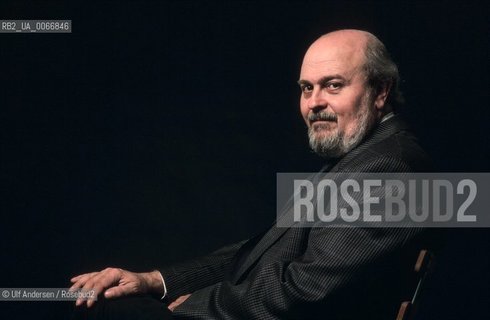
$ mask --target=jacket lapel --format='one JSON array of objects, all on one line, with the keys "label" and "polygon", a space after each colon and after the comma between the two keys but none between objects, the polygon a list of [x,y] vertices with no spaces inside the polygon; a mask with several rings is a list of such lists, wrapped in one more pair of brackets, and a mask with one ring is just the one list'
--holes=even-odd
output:
[{"label": "jacket lapel", "polygon": [[[233,283],[237,283],[255,263],[259,260],[261,256],[289,230],[294,223],[292,217],[293,206],[289,205],[286,210],[279,219],[284,219],[285,223],[280,223],[285,227],[277,227],[277,220],[272,226],[257,243],[241,266],[238,266],[238,271],[232,275],[232,279]],[[322,173],[331,172],[337,172],[345,167],[351,160],[355,158],[375,144],[404,129],[405,125],[399,120],[397,116],[394,116],[379,125],[370,136],[365,139],[361,144],[351,151],[339,161],[335,163],[330,163],[323,167],[321,171],[314,176],[313,179],[318,178]]]}]

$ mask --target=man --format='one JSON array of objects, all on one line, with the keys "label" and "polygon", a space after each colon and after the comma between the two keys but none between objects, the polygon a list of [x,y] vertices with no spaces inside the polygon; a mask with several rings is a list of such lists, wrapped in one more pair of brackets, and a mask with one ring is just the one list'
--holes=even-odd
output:
[{"label": "man", "polygon": [[[104,301],[87,301],[88,309],[79,307],[78,315],[97,318],[190,319],[393,319],[404,293],[405,285],[422,238],[420,230],[404,228],[273,228],[247,241],[224,248],[208,256],[176,266],[147,273],[134,273],[114,267],[72,278],[74,289],[94,290],[98,293],[104,292]],[[400,101],[398,68],[391,60],[383,44],[372,34],[357,30],[340,30],[322,36],[310,46],[303,60],[299,83],[302,92],[300,102],[301,113],[308,127],[311,148],[328,161],[323,171],[338,172],[407,172],[429,170],[429,160],[394,112]],[[172,313],[168,312],[165,304],[141,294],[164,296]],[[78,306],[85,302],[80,300]]]}]

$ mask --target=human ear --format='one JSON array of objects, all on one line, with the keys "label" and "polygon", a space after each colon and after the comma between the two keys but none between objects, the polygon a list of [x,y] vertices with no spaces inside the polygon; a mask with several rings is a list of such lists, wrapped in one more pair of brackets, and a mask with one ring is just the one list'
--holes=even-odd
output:
[{"label": "human ear", "polygon": [[391,89],[392,84],[390,83],[385,83],[380,85],[376,93],[375,104],[376,108],[379,110],[383,109],[384,105],[385,107],[386,100],[388,96]]}]

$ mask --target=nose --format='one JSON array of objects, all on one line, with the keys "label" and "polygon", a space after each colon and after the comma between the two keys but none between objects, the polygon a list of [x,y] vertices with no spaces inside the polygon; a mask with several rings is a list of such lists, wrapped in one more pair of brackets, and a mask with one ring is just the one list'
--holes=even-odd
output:
[{"label": "nose", "polygon": [[321,110],[327,108],[328,104],[323,91],[318,87],[314,87],[310,97],[308,100],[308,104],[307,105],[310,110],[314,111]]}]

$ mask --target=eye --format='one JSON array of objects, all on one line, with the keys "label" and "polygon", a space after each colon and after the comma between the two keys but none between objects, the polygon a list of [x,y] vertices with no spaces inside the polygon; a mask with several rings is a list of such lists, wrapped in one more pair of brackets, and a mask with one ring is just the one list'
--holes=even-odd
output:
[{"label": "eye", "polygon": [[336,91],[340,90],[343,86],[344,85],[340,82],[328,82],[326,86],[327,90],[332,91]]},{"label": "eye", "polygon": [[302,84],[301,86],[300,84],[301,91],[304,93],[311,93],[313,90],[313,86],[310,84]]}]

